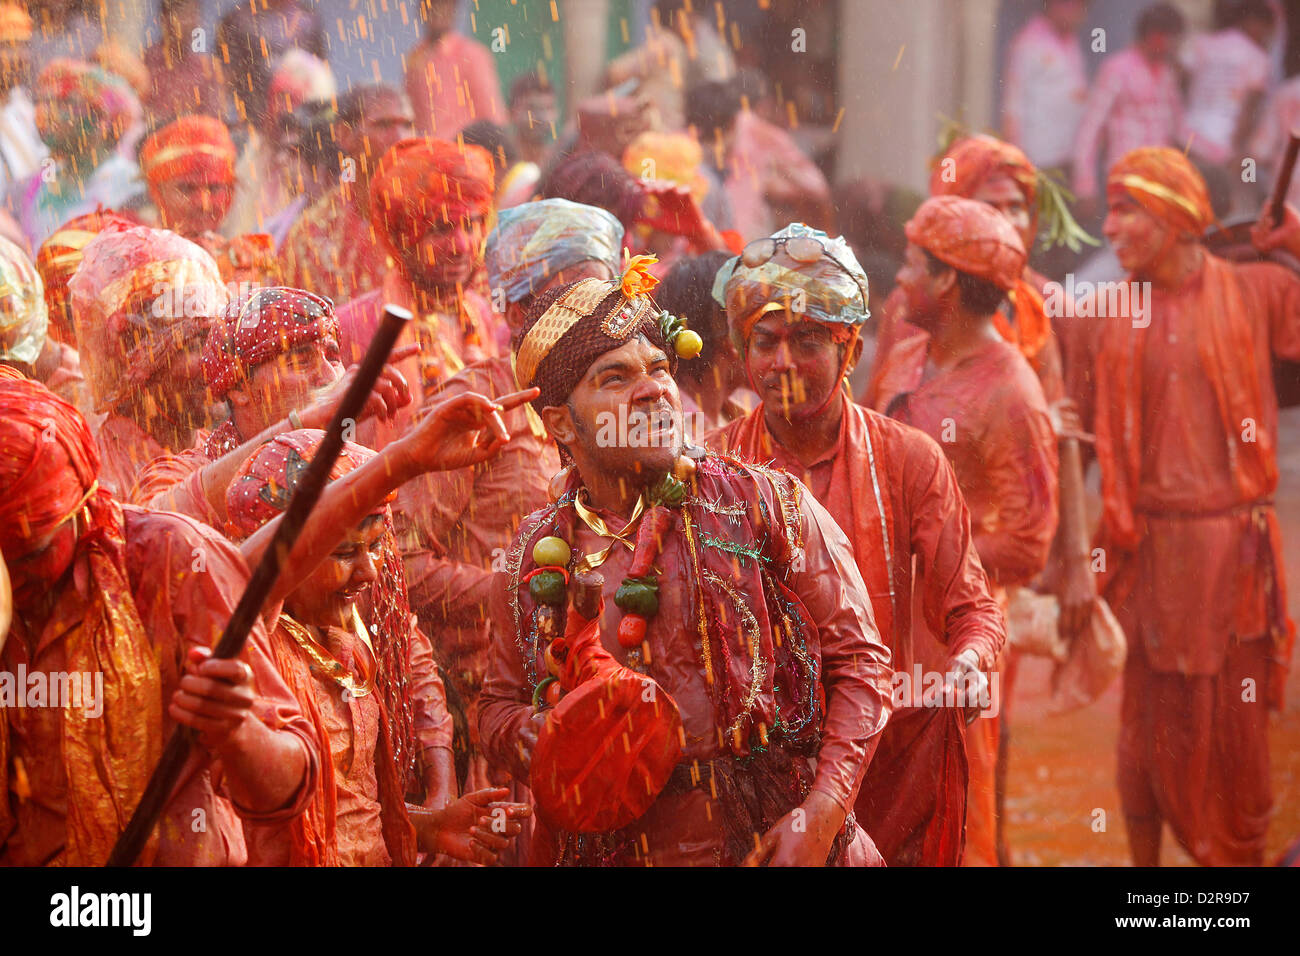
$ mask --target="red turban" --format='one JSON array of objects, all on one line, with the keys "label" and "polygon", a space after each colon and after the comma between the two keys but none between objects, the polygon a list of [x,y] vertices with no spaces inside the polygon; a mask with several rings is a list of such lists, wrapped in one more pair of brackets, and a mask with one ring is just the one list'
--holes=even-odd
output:
[{"label": "red turban", "polygon": [[116,223],[125,229],[135,224],[131,219],[112,211],[102,209],[70,219],[42,244],[34,261],[44,283],[44,292],[50,318],[50,336],[61,342],[75,345],[75,334],[71,326],[68,305],[68,284],[82,260],[84,248],[107,224]]},{"label": "red turban", "polygon": [[907,239],[956,270],[990,282],[1009,292],[1021,277],[1026,264],[1027,256],[1022,240],[1006,218],[987,204],[955,196],[940,196],[927,199],[904,228]]},{"label": "red turban", "polygon": [[952,195],[969,198],[989,179],[999,173],[1007,175],[1019,186],[1028,205],[1033,208],[1037,194],[1037,171],[1026,155],[1017,147],[994,137],[982,134],[964,138],[953,143],[933,171],[930,182],[931,196]]},{"label": "red turban", "polygon": [[303,290],[277,287],[255,291],[230,319],[216,325],[208,335],[203,351],[202,360],[204,379],[215,397],[220,398],[249,375],[252,369],[307,343],[332,337],[337,343],[340,333],[332,301]]},{"label": "red turban", "polygon": [[[50,619],[80,623],[67,629],[63,640],[65,668],[71,672],[103,672],[108,713],[91,718],[82,706],[64,709],[59,750],[43,757],[62,762],[66,789],[66,844],[62,862],[75,866],[103,866],[119,832],[126,826],[162,749],[161,686],[157,662],[134,601],[126,569],[121,511],[109,493],[97,485],[99,458],[88,425],[75,408],[35,382],[0,378],[0,539],[10,559],[20,556],[79,513],[83,516],[73,557],[76,585],[59,588]],[[0,708],[0,753],[8,753],[9,727],[4,708]],[[8,832],[13,823],[7,798],[0,802],[0,832]],[[0,792],[9,794],[8,760],[0,760]]]},{"label": "red turban", "polygon": [[[302,429],[278,435],[261,445],[240,467],[227,489],[226,500],[230,533],[239,538],[246,538],[284,512],[301,479],[307,465],[314,456],[325,433],[317,429]],[[376,455],[370,448],[346,441],[331,471],[330,480],[335,480],[347,474]],[[395,498],[395,493],[391,493],[376,513],[384,513],[387,503]]]},{"label": "red turban", "polygon": [[1143,147],[1129,152],[1114,165],[1108,176],[1108,186],[1122,188],[1148,212],[1161,221],[1179,230],[1199,236],[1214,222],[1214,215],[1205,181],[1200,173],[1181,151],[1167,147]]},{"label": "red turban", "polygon": [[0,378],[0,538],[10,559],[23,554],[23,544],[39,542],[67,520],[86,502],[99,474],[100,460],[95,441],[83,416],[74,407],[32,380]]},{"label": "red turban", "polygon": [[377,232],[397,250],[409,249],[419,243],[432,225],[485,216],[491,211],[495,186],[492,156],[480,146],[457,144],[429,137],[414,137],[397,142],[381,160],[372,178],[370,190],[371,220]]},{"label": "red turban", "polygon": [[204,184],[234,183],[237,151],[224,122],[212,116],[188,115],[180,117],[152,134],[140,149],[140,167],[154,198],[158,202],[156,190],[158,184],[181,178],[199,177]]},{"label": "red turban", "polygon": [[78,348],[97,411],[109,408],[150,380],[179,351],[201,346],[215,318],[224,314],[228,295],[215,262],[200,246],[170,231],[137,227],[125,228],[114,224],[107,227],[85,247],[83,261],[69,284],[75,320]]}]

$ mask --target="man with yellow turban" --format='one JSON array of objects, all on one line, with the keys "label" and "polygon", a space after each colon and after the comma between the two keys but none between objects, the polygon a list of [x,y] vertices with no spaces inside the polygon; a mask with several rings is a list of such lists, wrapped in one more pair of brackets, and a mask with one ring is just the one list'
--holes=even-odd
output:
[{"label": "man with yellow turban", "polygon": [[[1277,488],[1277,398],[1271,375],[1272,358],[1300,359],[1300,278],[1275,264],[1227,262],[1207,252],[1200,237],[1214,220],[1204,180],[1179,150],[1150,146],[1127,153],[1108,173],[1105,235],[1135,285],[1128,313],[1102,321],[1097,342],[1094,391],[1087,396],[1083,413],[1093,416],[1102,480],[1103,511],[1097,545],[1103,589],[1130,639],[1124,682],[1119,751],[1119,785],[1133,859],[1136,865],[1158,865],[1163,822],[1196,861],[1208,865],[1262,865],[1271,804],[1267,710],[1280,708],[1294,630],[1287,614],[1279,526],[1272,500]],[[1300,218],[1290,206],[1279,230],[1260,222],[1252,236],[1258,248],[1300,252]]]},{"label": "man with yellow turban", "polygon": [[[489,758],[538,791],[539,827],[532,859],[566,865],[840,865],[879,862],[879,855],[853,817],[853,802],[890,710],[888,653],[874,624],[871,603],[848,542],[826,510],[790,475],[685,446],[679,395],[672,374],[679,356],[693,355],[693,340],[647,296],[655,280],[637,258],[619,279],[584,278],[539,295],[515,340],[518,383],[540,388],[534,407],[573,465],[556,484],[553,502],[523,520],[494,590],[492,659],[479,703],[479,734]],[[572,818],[548,820],[537,787],[601,785],[570,761],[578,743],[563,748],[552,732],[582,690],[546,679],[568,651],[551,622],[571,577],[595,567],[604,580],[597,638],[602,650],[642,678],[633,682],[679,710],[682,730],[652,779],[638,758],[665,755],[635,732],[630,752],[614,727],[602,771],[608,781],[627,781],[628,813],[565,826],[580,810],[593,815],[602,809],[594,800],[576,800]]]}]

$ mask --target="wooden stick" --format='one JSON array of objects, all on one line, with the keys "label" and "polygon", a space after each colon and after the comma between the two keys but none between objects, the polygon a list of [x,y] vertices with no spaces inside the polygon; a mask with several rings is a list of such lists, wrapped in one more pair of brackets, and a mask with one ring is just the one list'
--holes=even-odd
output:
[{"label": "wooden stick", "polygon": [[1281,225],[1284,215],[1285,199],[1290,187],[1298,156],[1300,156],[1300,132],[1292,130],[1289,137],[1284,157],[1280,165],[1272,193],[1266,206],[1266,213],[1271,219],[1272,226],[1275,228]]},{"label": "wooden stick", "polygon": [[[262,556],[213,653],[213,657],[228,659],[239,655],[310,514],[317,503],[343,445],[343,427],[346,420],[357,421],[397,339],[412,317],[410,312],[388,304],[379,327],[316,452],[307,467],[273,537]],[[160,816],[184,766],[196,736],[191,728],[179,724],[171,735],[141,799],[124,831],[120,835],[106,864],[112,867],[130,866],[136,861]]]}]

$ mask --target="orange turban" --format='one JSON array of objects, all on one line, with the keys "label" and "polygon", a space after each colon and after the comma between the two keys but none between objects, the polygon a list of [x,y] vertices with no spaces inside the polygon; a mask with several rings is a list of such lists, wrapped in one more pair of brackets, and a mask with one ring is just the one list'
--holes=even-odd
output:
[{"label": "orange turban", "polygon": [[904,228],[907,239],[956,270],[990,282],[1007,292],[1015,287],[1026,265],[1027,255],[1021,238],[1004,216],[985,203],[954,196],[937,196],[925,201]]},{"label": "orange turban", "polygon": [[50,336],[58,341],[75,345],[75,335],[70,323],[68,284],[82,260],[84,247],[109,223],[118,223],[124,228],[133,225],[133,221],[115,212],[103,209],[70,219],[42,244],[35,259],[35,264],[44,284],[44,293],[50,321]]},{"label": "orange turban", "polygon": [[1000,173],[1011,177],[1020,188],[1028,205],[1033,208],[1037,195],[1037,171],[1026,155],[1017,147],[994,137],[982,134],[964,138],[953,143],[933,170],[930,182],[931,196],[952,195],[970,198],[989,178]]},{"label": "orange turban", "polygon": [[159,184],[183,177],[201,177],[204,184],[231,183],[235,180],[236,149],[224,122],[214,117],[199,115],[186,115],[178,118],[152,134],[144,143],[140,152],[141,170],[157,202],[156,188]]},{"label": "orange turban", "polygon": [[491,154],[479,146],[458,144],[430,137],[414,137],[397,142],[381,160],[372,178],[370,190],[372,225],[396,250],[417,246],[432,225],[488,215],[491,209],[495,185]]},{"label": "orange turban", "polygon": [[1122,188],[1148,212],[1161,221],[1179,230],[1199,236],[1214,222],[1214,215],[1205,181],[1200,173],[1181,151],[1167,147],[1143,147],[1129,152],[1116,163],[1109,173],[1108,186]]},{"label": "orange turban", "polygon": [[12,3],[0,4],[0,43],[24,43],[30,41],[33,35],[33,21],[27,12],[21,7]]}]

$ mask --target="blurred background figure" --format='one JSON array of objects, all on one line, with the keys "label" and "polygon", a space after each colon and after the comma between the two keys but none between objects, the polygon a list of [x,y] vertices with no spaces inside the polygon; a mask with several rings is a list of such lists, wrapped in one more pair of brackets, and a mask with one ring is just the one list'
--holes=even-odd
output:
[{"label": "blurred background figure", "polygon": [[48,154],[48,149],[38,134],[35,121],[35,109],[27,90],[31,77],[31,61],[30,44],[33,32],[32,19],[20,6],[12,3],[0,4],[0,191],[31,175]]},{"label": "blurred background figure", "polygon": [[23,180],[10,185],[5,202],[22,229],[30,248],[35,249],[66,220],[101,207],[127,209],[138,205],[145,196],[137,165],[117,150],[121,139],[140,113],[135,95],[125,80],[82,61],[63,59],[54,61],[42,70],[36,84],[36,121],[41,137],[50,150],[49,162]]},{"label": "blurred background figure", "polygon": [[1101,170],[1108,169],[1125,154],[1142,146],[1177,145],[1182,121],[1182,99],[1176,58],[1185,28],[1185,20],[1177,8],[1168,3],[1158,3],[1144,8],[1137,19],[1137,42],[1104,61],[1090,91],[1075,146],[1073,185],[1082,218],[1091,219],[1101,210],[1098,183],[1099,148],[1104,139],[1105,151],[1101,158]]},{"label": "blurred background figure", "polygon": [[143,98],[143,104],[153,122],[162,122],[185,113],[196,113],[226,118],[228,106],[222,58],[212,53],[213,40],[206,35],[201,0],[159,0],[157,18],[162,37],[145,51],[143,61],[150,76],[150,90]]},{"label": "blurred background figure", "polygon": [[1222,29],[1190,38],[1181,62],[1189,78],[1183,137],[1194,163],[1223,168],[1233,181],[1233,206],[1244,211],[1250,191],[1242,181],[1242,160],[1263,108],[1272,77],[1272,65],[1268,51],[1277,25],[1274,10],[1266,0],[1240,0],[1222,15]]},{"label": "blurred background figure", "polygon": [[379,286],[393,262],[370,222],[370,179],[381,158],[395,143],[413,134],[412,110],[405,96],[392,86],[373,84],[354,88],[339,98],[337,116],[333,124],[333,148],[328,161],[347,174],[307,208],[290,228],[282,251],[289,285],[313,290],[342,304]]},{"label": "blurred background figure", "polygon": [[492,54],[483,44],[455,30],[456,0],[421,0],[421,14],[424,24],[423,36],[407,55],[405,88],[413,108],[417,133],[450,139],[475,120],[488,120],[500,124],[505,118],[501,100],[500,83]]},{"label": "blurred background figure", "polygon": [[707,6],[686,0],[655,0],[645,42],[612,61],[606,71],[606,87],[618,87],[627,84],[647,97],[654,111],[654,123],[662,129],[679,130],[685,125],[684,91],[699,82],[726,79],[734,76],[736,68],[732,50],[709,19]]},{"label": "blurred background figure", "polygon": [[1016,37],[1011,46],[1004,82],[1004,135],[1007,140],[1020,147],[1034,164],[1041,169],[1068,170],[1072,163],[1075,136],[1083,116],[1087,85],[1083,53],[1078,34],[1088,11],[1088,0],[1045,0],[1042,13],[1032,19]]}]

